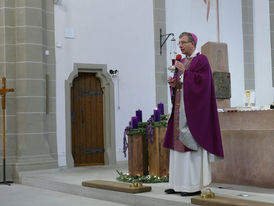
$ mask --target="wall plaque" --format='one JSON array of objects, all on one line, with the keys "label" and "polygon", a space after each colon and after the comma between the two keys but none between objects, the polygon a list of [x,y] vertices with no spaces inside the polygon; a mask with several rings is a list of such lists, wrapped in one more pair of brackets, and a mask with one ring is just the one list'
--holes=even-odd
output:
[{"label": "wall plaque", "polygon": [[231,84],[230,73],[228,72],[213,72],[213,77],[215,90],[216,98],[219,99],[230,99],[231,97]]}]

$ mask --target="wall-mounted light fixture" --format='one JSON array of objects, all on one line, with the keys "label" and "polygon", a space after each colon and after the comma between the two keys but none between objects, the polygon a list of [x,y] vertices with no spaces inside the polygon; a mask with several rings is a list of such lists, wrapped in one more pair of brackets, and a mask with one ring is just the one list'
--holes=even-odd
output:
[{"label": "wall-mounted light fixture", "polygon": [[116,78],[117,76],[118,70],[111,70],[113,69],[109,70],[109,72],[112,78]]},{"label": "wall-mounted light fixture", "polygon": [[120,111],[120,93],[119,78],[119,71],[117,69],[113,70],[115,69],[111,69],[110,68],[109,73],[111,76],[113,80],[117,78],[117,107]]},{"label": "wall-mounted light fixture", "polygon": [[[162,34],[162,30],[160,27],[160,55],[162,55],[162,48],[165,43],[170,36],[173,36],[173,39],[172,37],[171,41],[176,41],[174,37],[174,35],[174,33],[164,34]],[[164,41],[162,38],[164,38],[165,37]]]},{"label": "wall-mounted light fixture", "polygon": [[53,3],[57,5],[61,5],[62,4],[62,0],[53,0]]}]

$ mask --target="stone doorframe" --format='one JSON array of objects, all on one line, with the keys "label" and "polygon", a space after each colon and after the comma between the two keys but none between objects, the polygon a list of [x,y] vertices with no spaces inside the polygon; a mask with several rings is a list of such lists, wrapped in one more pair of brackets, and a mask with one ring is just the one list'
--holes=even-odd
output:
[{"label": "stone doorframe", "polygon": [[104,64],[88,64],[74,63],[74,68],[66,81],[65,79],[65,97],[66,105],[65,103],[66,129],[66,159],[67,167],[74,167],[74,161],[72,156],[72,152],[71,121],[71,88],[73,85],[73,80],[77,77],[79,72],[91,73],[95,73],[97,78],[99,78],[101,82],[101,86],[103,91],[103,118],[104,126],[103,124],[104,144],[105,152],[104,159],[106,165],[111,165],[116,163],[116,155],[115,132],[115,118],[114,113],[115,115],[114,98],[114,86],[111,78],[107,70],[107,66]]}]

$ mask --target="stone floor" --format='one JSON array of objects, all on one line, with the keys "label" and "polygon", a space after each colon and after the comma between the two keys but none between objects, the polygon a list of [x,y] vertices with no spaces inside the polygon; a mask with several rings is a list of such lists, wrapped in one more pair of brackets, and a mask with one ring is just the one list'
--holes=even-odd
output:
[{"label": "stone floor", "polygon": [[0,186],[0,205],[3,206],[65,206],[75,206],[79,205],[84,206],[126,206],[125,204],[121,204],[110,202],[79,196],[43,189],[17,184],[12,184],[11,186],[7,186],[3,185]]},{"label": "stone floor", "polygon": [[[152,192],[133,194],[104,190],[85,187],[81,186],[81,182],[85,180],[107,180],[116,181],[117,174],[115,170],[116,168],[120,171],[127,172],[127,168],[126,164],[119,164],[121,165],[109,166],[99,166],[87,167],[69,168],[71,169],[63,168],[40,171],[24,172],[20,174],[20,180],[23,185],[14,185],[9,188],[15,188],[4,192],[7,192],[2,194],[3,186],[0,187],[0,192],[1,206],[2,206],[2,200],[1,195],[5,196],[4,201],[8,200],[9,195],[18,198],[18,201],[24,201],[24,196],[26,197],[26,201],[33,196],[33,194],[41,195],[41,199],[45,202],[45,206],[47,201],[47,195],[51,197],[47,205],[58,205],[58,202],[62,200],[62,198],[66,199],[66,195],[72,200],[67,204],[76,205],[82,205],[80,202],[96,201],[91,205],[136,205],[141,206],[146,205],[159,206],[166,205],[173,206],[192,205],[190,198],[177,195],[168,195],[163,192],[168,187],[168,183],[164,183],[148,184],[148,185],[152,186]],[[210,187],[216,195],[228,197],[240,198],[271,203],[274,203],[274,189],[270,189],[237,185],[217,184],[211,184]],[[73,201],[77,202],[77,198],[79,198],[79,203],[72,204]],[[23,195],[19,190],[23,190],[26,195]],[[56,201],[56,204],[51,204],[51,201]],[[15,204],[11,204],[5,203],[5,205],[17,205]],[[26,186],[26,190],[21,188]],[[36,190],[32,188],[41,188]],[[16,192],[20,195],[17,197]],[[49,195],[52,191],[53,195]],[[103,202],[97,201],[99,200],[103,200]],[[33,189],[36,192],[32,192]]]}]

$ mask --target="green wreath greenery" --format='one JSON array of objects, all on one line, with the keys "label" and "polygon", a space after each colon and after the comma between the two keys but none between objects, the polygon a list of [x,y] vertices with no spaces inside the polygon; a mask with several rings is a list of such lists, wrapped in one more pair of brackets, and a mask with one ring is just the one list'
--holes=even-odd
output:
[{"label": "green wreath greenery", "polygon": [[129,175],[120,171],[116,170],[119,176],[116,178],[118,181],[130,183],[139,183],[137,182],[146,183],[161,183],[170,181],[168,176],[164,177],[160,177],[153,175],[144,175],[140,176],[136,175],[136,176]]},{"label": "green wreath greenery", "polygon": [[165,121],[160,121],[158,122],[152,122],[152,128],[159,127],[166,127],[168,123]]},{"label": "green wreath greenery", "polygon": [[141,128],[146,128],[148,123],[146,122],[138,122],[138,127]]},{"label": "green wreath greenery", "polygon": [[138,128],[136,129],[130,129],[128,133],[128,136],[131,136],[135,134],[140,134],[145,135],[146,133],[146,129],[144,128]]}]

